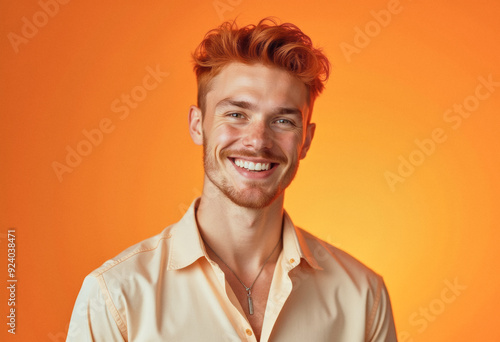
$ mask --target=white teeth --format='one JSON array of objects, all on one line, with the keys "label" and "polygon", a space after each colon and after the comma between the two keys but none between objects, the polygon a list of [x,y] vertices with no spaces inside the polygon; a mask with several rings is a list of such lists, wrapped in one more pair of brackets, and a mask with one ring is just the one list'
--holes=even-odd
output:
[{"label": "white teeth", "polygon": [[270,163],[257,163],[245,161],[239,159],[235,159],[235,164],[240,167],[243,168],[253,171],[262,171],[269,170],[271,165]]}]

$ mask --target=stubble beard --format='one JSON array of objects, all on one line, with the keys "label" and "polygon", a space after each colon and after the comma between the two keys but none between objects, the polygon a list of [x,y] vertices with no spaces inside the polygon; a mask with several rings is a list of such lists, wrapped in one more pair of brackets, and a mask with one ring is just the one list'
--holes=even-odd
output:
[{"label": "stubble beard", "polygon": [[237,190],[234,186],[230,185],[228,179],[223,176],[219,166],[217,164],[215,155],[208,155],[212,150],[204,140],[203,150],[204,171],[209,180],[218,188],[220,192],[237,205],[245,208],[260,209],[264,208],[272,204],[276,198],[280,196],[288,186],[294,178],[297,172],[299,162],[286,173],[280,184],[263,189],[257,182],[247,181],[245,190]]}]

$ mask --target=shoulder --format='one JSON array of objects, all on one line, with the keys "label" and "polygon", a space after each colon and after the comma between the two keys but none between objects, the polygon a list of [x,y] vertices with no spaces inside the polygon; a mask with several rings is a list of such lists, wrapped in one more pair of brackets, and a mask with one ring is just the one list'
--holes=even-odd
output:
[{"label": "shoulder", "polygon": [[[384,280],[380,275],[350,254],[328,243],[297,227],[297,233],[309,249],[310,253],[321,269],[314,272],[316,276],[314,285],[317,292],[322,292],[324,301],[332,303],[343,312],[344,316],[354,318],[350,323],[354,324],[363,321],[363,327],[357,327],[366,331],[366,340],[373,341],[396,341],[396,337],[390,299]],[[364,317],[364,321],[359,318]]]},{"label": "shoulder", "polygon": [[381,276],[369,267],[355,257],[339,248],[317,237],[301,228],[297,227],[297,232],[306,244],[312,257],[325,272],[327,277],[332,277],[345,283],[351,284],[358,288],[368,288],[375,292],[384,284]]},{"label": "shoulder", "polygon": [[104,340],[117,340],[126,339],[128,332],[127,322],[130,317],[129,307],[133,301],[141,304],[145,302],[142,296],[153,291],[152,286],[161,274],[162,260],[169,249],[171,232],[175,225],[171,225],[158,234],[142,241],[126,249],[116,256],[106,261],[99,267],[86,276],[79,292],[73,311],[67,340],[80,340],[85,334],[89,341],[96,331]]},{"label": "shoulder", "polygon": [[142,275],[146,276],[154,269],[158,270],[162,263],[162,259],[167,255],[170,247],[170,240],[175,225],[170,225],[160,233],[131,246],[112,258],[103,263],[102,265],[90,273],[88,276],[98,278],[102,277],[109,278],[118,278],[125,277],[130,278],[135,275]]}]

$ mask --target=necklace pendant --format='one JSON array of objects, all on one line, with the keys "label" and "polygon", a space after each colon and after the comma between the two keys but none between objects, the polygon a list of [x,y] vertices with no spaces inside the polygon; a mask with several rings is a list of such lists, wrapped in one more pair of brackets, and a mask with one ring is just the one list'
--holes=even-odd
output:
[{"label": "necklace pendant", "polygon": [[253,282],[250,286],[251,287],[247,287],[240,279],[232,269],[223,261],[209,245],[205,241],[205,244],[215,255],[233,274],[236,278],[243,286],[247,292],[248,301],[248,305],[249,315],[254,315],[253,300],[251,296],[251,290],[253,286],[257,280],[264,269],[265,266],[268,261],[274,253],[274,252],[278,247],[280,243],[281,239],[280,239],[276,245],[271,253],[264,262]]},{"label": "necklace pendant", "polygon": [[248,300],[249,314],[252,315],[253,315],[254,312],[253,307],[253,302],[250,292],[248,295]]}]

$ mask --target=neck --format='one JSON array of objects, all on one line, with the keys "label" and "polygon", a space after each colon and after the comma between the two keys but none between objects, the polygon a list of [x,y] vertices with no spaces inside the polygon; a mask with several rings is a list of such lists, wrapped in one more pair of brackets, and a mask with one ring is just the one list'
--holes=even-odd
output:
[{"label": "neck", "polygon": [[[283,194],[275,199],[269,206],[258,209],[241,207],[235,204],[210,183],[205,182],[204,189],[197,211],[197,220],[201,235],[204,239],[222,260],[237,273],[253,273],[259,269],[271,253],[281,237],[283,216]],[[275,260],[280,253],[275,252],[269,261]],[[215,194],[215,196],[207,196],[206,193]]]}]

